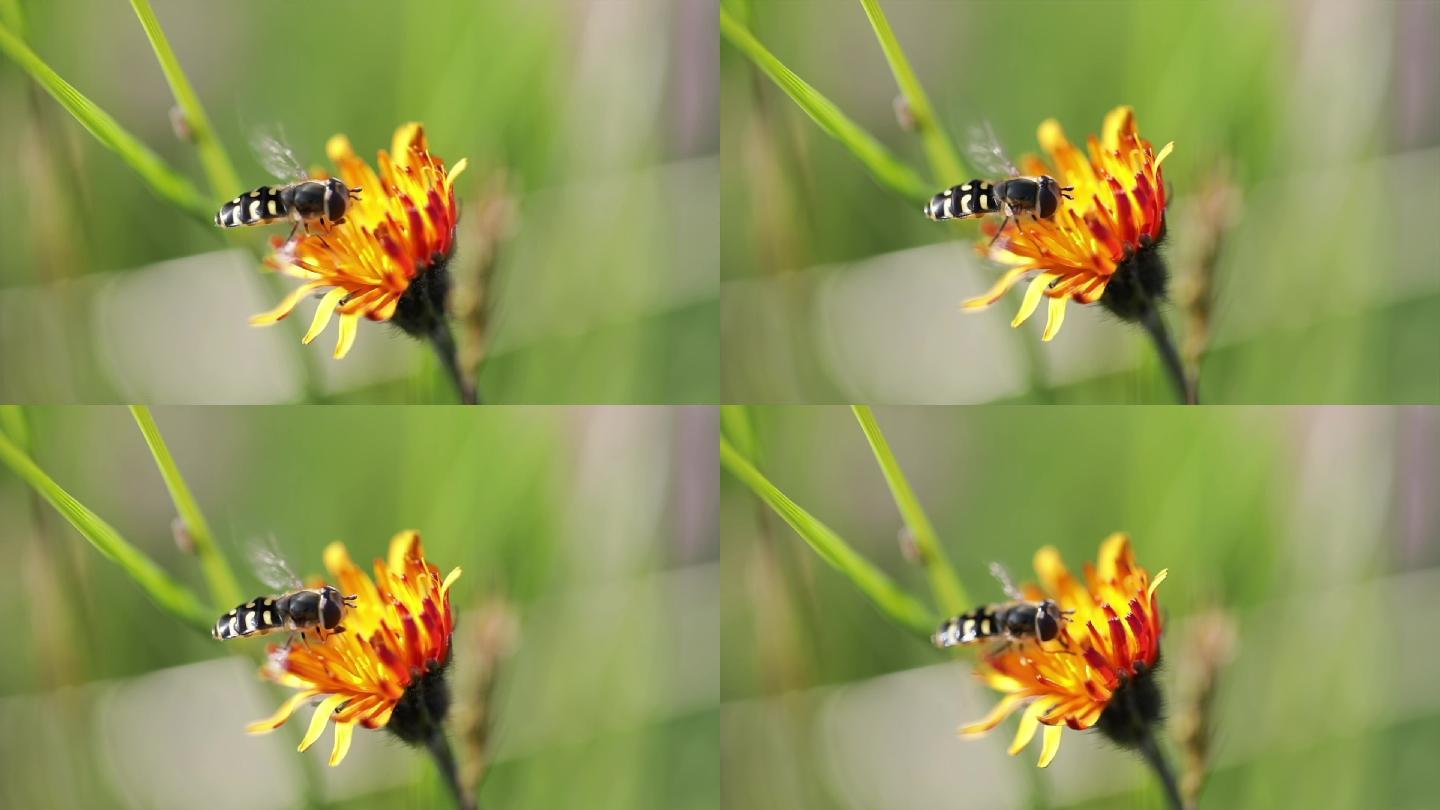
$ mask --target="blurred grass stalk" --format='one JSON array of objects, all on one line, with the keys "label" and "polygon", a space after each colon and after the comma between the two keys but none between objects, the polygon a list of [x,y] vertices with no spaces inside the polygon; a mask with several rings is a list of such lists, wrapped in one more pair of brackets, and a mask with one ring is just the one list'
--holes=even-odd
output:
[{"label": "blurred grass stalk", "polygon": [[787,67],[755,38],[753,34],[722,6],[720,10],[721,34],[794,101],[824,131],[840,142],[872,175],[881,185],[917,204],[930,199],[933,187],[913,169],[895,158],[879,141],[848,118],[829,100]]},{"label": "blurred grass stalk", "polygon": [[131,4],[150,42],[174,96],[185,117],[213,192],[217,199],[223,199],[241,190],[241,182],[223,146],[219,141],[201,103],[177,58],[148,0],[131,0]]},{"label": "blurred grass stalk", "polygon": [[113,151],[143,179],[159,197],[172,203],[186,213],[208,223],[213,217],[212,206],[199,193],[190,180],[177,172],[100,108],[61,77],[4,24],[0,24],[0,48],[43,88],[103,145]]},{"label": "blurred grass stalk", "polygon": [[68,493],[35,464],[7,435],[0,434],[0,459],[43,498],[103,555],[114,562],[135,581],[157,606],[199,631],[207,632],[215,614],[191,591],[173,579],[162,569],[126,540],[113,528]]},{"label": "blurred grass stalk", "polygon": [[910,486],[871,409],[867,406],[855,405],[852,409],[883,473],[897,507],[914,538],[920,560],[927,573],[936,602],[945,615],[957,615],[972,606],[956,573],[939,542],[937,534],[914,491]]},{"label": "blurred grass stalk", "polygon": [[936,618],[921,601],[900,587],[883,572],[865,559],[832,530],[785,495],[744,457],[722,436],[720,440],[721,464],[784,519],[817,554],[848,579],[888,618],[919,637],[928,639],[937,623]]},{"label": "blurred grass stalk", "polygon": [[933,108],[909,61],[888,22],[878,0],[859,0],[874,31],[897,84],[908,104],[914,127],[921,137],[932,171],[935,189],[956,183],[966,175],[953,144],[943,128],[939,125]]},{"label": "blurred grass stalk", "polygon": [[227,560],[217,547],[211,529],[172,456],[148,407],[135,405],[129,408],[152,454],[172,500],[188,534],[194,543],[194,551],[200,561],[201,568],[209,586],[213,602],[221,611],[241,602],[241,595],[239,585]]}]

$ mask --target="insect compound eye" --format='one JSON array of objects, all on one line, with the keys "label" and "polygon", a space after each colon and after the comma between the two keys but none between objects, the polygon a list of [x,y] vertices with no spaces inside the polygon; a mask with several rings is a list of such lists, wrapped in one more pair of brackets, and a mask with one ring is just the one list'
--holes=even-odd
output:
[{"label": "insect compound eye", "polygon": [[340,220],[344,215],[349,201],[349,189],[343,182],[336,178],[330,178],[327,182],[326,209],[326,217],[332,221]]},{"label": "insect compound eye", "polygon": [[326,630],[330,630],[340,625],[342,618],[342,603],[338,592],[331,588],[326,588],[321,599],[321,616],[323,624]]},{"label": "insect compound eye", "polygon": [[1060,192],[1058,183],[1053,178],[1045,177],[1040,182],[1040,192],[1038,196],[1038,209],[1037,214],[1042,218],[1052,217],[1058,209],[1060,201]]},{"label": "insect compound eye", "polygon": [[1058,636],[1059,628],[1058,610],[1054,602],[1047,600],[1036,613],[1035,626],[1037,638],[1041,641],[1052,641]]}]

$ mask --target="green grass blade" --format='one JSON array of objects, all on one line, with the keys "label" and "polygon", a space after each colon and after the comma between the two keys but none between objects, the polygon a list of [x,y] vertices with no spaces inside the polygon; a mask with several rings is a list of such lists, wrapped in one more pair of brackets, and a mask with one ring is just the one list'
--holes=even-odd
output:
[{"label": "green grass blade", "polygon": [[0,405],[0,432],[9,437],[22,452],[30,453],[30,448],[28,424],[20,405]]},{"label": "green grass blade", "polygon": [[26,27],[23,9],[20,4],[19,0],[0,0],[0,23],[9,28],[15,36],[22,39],[25,37]]},{"label": "green grass blade", "polygon": [[208,631],[216,615],[188,589],[173,579],[162,569],[122,537],[119,533],[68,493],[46,474],[6,436],[0,434],[0,460],[24,480],[101,553],[128,574],[159,607],[198,630]]},{"label": "green grass blade", "polygon": [[102,144],[113,151],[139,174],[158,196],[206,222],[213,218],[213,205],[201,196],[190,180],[177,172],[86,97],[63,79],[4,25],[0,25],[0,48],[53,97]]},{"label": "green grass blade", "polygon": [[792,527],[818,555],[848,579],[888,618],[907,630],[927,639],[939,622],[922,602],[901,588],[883,572],[862,557],[833,531],[792,501],[741,455],[723,436],[720,440],[720,455],[723,466],[748,487]]},{"label": "green grass blade", "polygon": [[934,192],[932,185],[911,168],[897,159],[877,140],[848,118],[830,101],[783,64],[722,6],[720,13],[722,33],[731,44],[743,53],[825,131],[849,150],[870,172],[879,183],[913,202],[920,203],[929,199]]},{"label": "green grass blade", "polygon": [[868,441],[890,489],[893,499],[913,537],[922,563],[926,570],[937,602],[947,615],[956,615],[972,607],[954,569],[940,545],[937,534],[914,491],[902,471],[870,408],[856,405],[852,409]]},{"label": "green grass blade", "polygon": [[878,0],[859,0],[874,31],[897,84],[907,102],[931,166],[936,188],[957,184],[967,177],[952,142],[938,121],[928,98],[900,44],[889,24]]},{"label": "green grass blade", "polygon": [[217,200],[229,198],[243,191],[240,180],[203,107],[176,56],[148,0],[131,0],[131,4],[148,37],[168,83],[192,133],[203,166]]},{"label": "green grass blade", "polygon": [[725,405],[720,407],[720,417],[722,434],[742,456],[757,464],[761,462],[753,425],[748,408],[742,405]]},{"label": "green grass blade", "polygon": [[131,406],[132,414],[150,449],[177,511],[192,540],[215,604],[223,609],[240,603],[241,599],[239,585],[227,560],[217,547],[211,529],[168,448],[149,409],[144,406]]}]

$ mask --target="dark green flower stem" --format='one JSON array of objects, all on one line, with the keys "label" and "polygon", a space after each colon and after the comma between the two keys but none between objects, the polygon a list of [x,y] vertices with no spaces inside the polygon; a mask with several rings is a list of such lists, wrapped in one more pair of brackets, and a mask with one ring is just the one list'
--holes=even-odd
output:
[{"label": "dark green flower stem", "polygon": [[1170,806],[1175,810],[1186,810],[1173,769],[1161,750],[1150,728],[1147,726],[1138,743],[1137,749],[1145,761],[1156,773],[1162,784]]},{"label": "dark green flower stem", "polygon": [[1198,404],[1198,388],[1188,378],[1176,347],[1168,332],[1158,308],[1152,300],[1147,300],[1139,315],[1139,322],[1151,338],[1169,377],[1182,403],[1190,405]]},{"label": "dark green flower stem", "polygon": [[467,379],[460,367],[456,346],[451,329],[443,317],[440,317],[430,335],[430,341],[434,347],[440,362],[458,391],[462,404],[473,405],[480,403],[477,385]]},{"label": "dark green flower stem", "polygon": [[468,794],[461,785],[457,765],[448,740],[440,726],[436,725],[433,732],[425,743],[427,750],[431,753],[442,776],[460,810],[477,810],[478,805],[474,797]]}]

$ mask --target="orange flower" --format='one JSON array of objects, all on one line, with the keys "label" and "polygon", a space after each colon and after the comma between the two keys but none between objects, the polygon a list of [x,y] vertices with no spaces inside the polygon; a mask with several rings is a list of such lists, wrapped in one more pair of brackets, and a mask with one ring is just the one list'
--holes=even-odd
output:
[{"label": "orange flower", "polygon": [[[1050,156],[1053,168],[1034,156],[1026,156],[1019,168],[1030,175],[1051,175],[1063,186],[1074,186],[1073,202],[1065,201],[1051,219],[1017,218],[993,249],[983,244],[979,250],[1010,267],[987,294],[963,302],[966,309],[982,309],[995,303],[1019,280],[1033,274],[1020,309],[1011,324],[1017,327],[1035,311],[1041,298],[1048,298],[1048,318],[1043,340],[1050,341],[1062,326],[1067,300],[1089,305],[1100,301],[1118,316],[1132,321],[1138,317],[1138,309],[1164,296],[1165,275],[1152,250],[1164,235],[1167,192],[1160,165],[1173,149],[1173,142],[1165,145],[1157,156],[1149,142],[1139,137],[1132,108],[1122,105],[1106,115],[1102,138],[1088,137],[1088,158],[1072,145],[1055,119],[1047,120],[1038,127],[1038,140]],[[988,221],[983,227],[988,237],[995,235],[998,226]]]},{"label": "orange flower", "polygon": [[1038,766],[1047,767],[1058,750],[1062,727],[1085,730],[1099,723],[1106,728],[1107,710],[1119,704],[1128,712],[1138,704],[1148,723],[1158,719],[1158,696],[1150,677],[1159,659],[1162,624],[1154,591],[1169,573],[1162,569],[1152,581],[1146,571],[1135,563],[1128,535],[1116,533],[1105,540],[1100,549],[1098,570],[1087,563],[1083,585],[1067,570],[1054,547],[1045,547],[1035,554],[1034,565],[1043,587],[1028,585],[1024,588],[1027,599],[1055,598],[1062,611],[1073,611],[1056,641],[1042,646],[1033,640],[989,650],[977,668],[977,676],[1005,695],[985,719],[960,728],[960,734],[979,734],[991,730],[1022,705],[1027,705],[1009,753],[1015,755],[1031,741],[1039,725],[1046,726]]},{"label": "orange flower", "polygon": [[[288,316],[305,296],[326,288],[304,340],[308,344],[324,330],[334,313],[339,312],[339,334],[334,356],[342,359],[352,347],[360,318],[394,322],[413,335],[424,335],[444,318],[448,279],[443,270],[452,253],[459,210],[452,184],[467,164],[463,159],[447,172],[443,161],[430,153],[422,125],[410,122],[395,131],[391,153],[378,152],[379,175],[356,154],[348,138],[338,134],[328,141],[327,152],[346,185],[363,190],[346,211],[344,222],[317,233],[300,236],[293,244],[271,255],[266,262],[279,271],[305,281],[274,309],[250,318],[253,325],[270,325]],[[277,249],[283,242],[277,237],[274,242]]]},{"label": "orange flower", "polygon": [[343,616],[344,632],[328,635],[319,643],[296,644],[286,649],[271,645],[271,660],[261,672],[266,678],[298,690],[271,718],[249,725],[250,733],[266,733],[284,724],[302,704],[320,699],[299,749],[304,752],[322,735],[328,720],[335,724],[335,738],[329,765],[338,765],[346,756],[356,724],[373,730],[390,726],[393,718],[412,710],[418,694],[433,687],[449,660],[454,618],[447,592],[462,571],[456,567],[441,581],[438,568],[425,560],[418,533],[405,530],[391,539],[388,562],[376,560],[374,582],[352,562],[343,543],[333,542],[325,549],[325,563],[343,593],[358,595],[357,605]]}]

